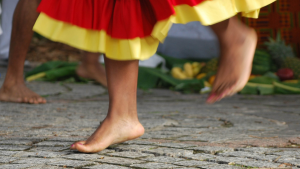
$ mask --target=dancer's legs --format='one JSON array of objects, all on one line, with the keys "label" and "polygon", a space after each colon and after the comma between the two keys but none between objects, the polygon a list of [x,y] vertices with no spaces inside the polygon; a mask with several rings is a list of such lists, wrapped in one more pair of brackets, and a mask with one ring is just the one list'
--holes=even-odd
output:
[{"label": "dancer's legs", "polygon": [[257,42],[257,36],[254,30],[241,23],[236,17],[230,19],[211,26],[211,27],[216,34],[219,40],[221,48],[221,54],[220,58],[218,71],[216,77],[211,94],[207,101],[208,103],[212,103],[237,92],[243,88],[247,82],[252,68],[252,63]]},{"label": "dancer's legs", "polygon": [[[15,10],[13,21],[13,26],[12,30],[10,51],[8,68],[5,80],[0,90],[0,101],[13,102],[33,103],[36,104],[42,103],[46,103],[46,100],[29,89],[25,85],[23,76],[24,72],[24,62],[26,58],[27,51],[31,41],[33,33],[32,29],[35,22],[39,14],[36,10],[41,0],[20,0]],[[106,81],[104,69],[98,61],[99,56],[92,53],[86,52],[83,58],[82,64],[78,69],[78,74],[83,77],[95,80],[102,84],[106,87]]]},{"label": "dancer's legs", "polygon": [[104,86],[107,87],[107,83],[106,78],[105,69],[99,62],[99,54],[97,53],[84,52],[84,57],[83,57],[81,65],[77,68],[77,74],[83,78],[92,79],[98,82]]},{"label": "dancer's legs", "polygon": [[46,103],[46,100],[35,93],[26,87],[23,76],[24,63],[26,56],[27,51],[33,34],[32,28],[38,16],[36,10],[41,0],[20,0],[17,6],[14,14],[10,48],[9,61],[8,68],[5,80],[0,90],[0,101],[16,102],[33,103],[37,104],[40,103]]},{"label": "dancer's legs", "polygon": [[77,149],[78,151],[87,153],[98,152],[106,148],[110,145],[134,139],[139,137],[144,134],[144,129],[138,119],[137,112],[137,103],[136,99],[137,89],[138,67],[138,60],[130,61],[117,61],[106,58],[105,59],[107,80],[109,96],[109,108],[107,116],[92,136],[91,136],[85,141],[78,142],[72,145],[71,149]]}]

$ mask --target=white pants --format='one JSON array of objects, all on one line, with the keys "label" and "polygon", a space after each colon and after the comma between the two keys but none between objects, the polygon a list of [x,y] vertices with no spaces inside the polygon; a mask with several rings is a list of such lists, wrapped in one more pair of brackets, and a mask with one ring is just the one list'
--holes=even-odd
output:
[{"label": "white pants", "polygon": [[12,23],[14,11],[17,4],[19,0],[2,0],[2,10],[1,21],[1,25],[3,32],[1,36],[0,34],[0,59],[8,59],[10,43],[11,32],[12,28]]}]

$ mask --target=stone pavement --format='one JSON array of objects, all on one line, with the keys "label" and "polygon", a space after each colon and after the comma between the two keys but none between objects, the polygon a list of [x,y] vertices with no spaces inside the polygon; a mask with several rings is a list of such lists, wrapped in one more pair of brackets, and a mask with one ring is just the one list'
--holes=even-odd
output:
[{"label": "stone pavement", "polygon": [[[139,139],[112,146],[98,154],[84,154],[69,150],[70,145],[75,141],[83,139],[90,135],[104,118],[108,107],[108,100],[107,91],[99,86],[91,84],[78,84],[35,82],[27,84],[30,88],[49,99],[46,105],[36,105],[9,103],[0,103],[0,168],[28,168],[32,169],[81,168],[123,169],[130,168],[193,168],[226,169],[251,168],[276,168],[280,166],[284,168],[300,168],[300,96],[265,96],[237,95],[212,105],[205,104],[206,95],[200,95],[196,94],[186,95],[171,91],[158,89],[138,92],[138,108],[140,121],[146,127],[146,133]],[[3,81],[5,69],[0,68],[0,85]]]}]

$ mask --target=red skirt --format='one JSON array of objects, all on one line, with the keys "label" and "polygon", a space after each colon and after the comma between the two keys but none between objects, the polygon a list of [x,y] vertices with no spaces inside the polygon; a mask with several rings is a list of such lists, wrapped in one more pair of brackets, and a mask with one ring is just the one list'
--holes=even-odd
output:
[{"label": "red skirt", "polygon": [[107,57],[118,60],[129,60],[138,59],[143,60],[148,58],[155,53],[158,45],[167,35],[169,29],[173,23],[185,23],[193,21],[199,21],[206,25],[210,25],[231,17],[235,15],[239,12],[243,12],[246,15],[255,15],[259,9],[276,0],[43,0],[37,10],[41,13],[34,28],[35,31],[52,40],[65,43],[77,48],[92,52],[106,53]]}]

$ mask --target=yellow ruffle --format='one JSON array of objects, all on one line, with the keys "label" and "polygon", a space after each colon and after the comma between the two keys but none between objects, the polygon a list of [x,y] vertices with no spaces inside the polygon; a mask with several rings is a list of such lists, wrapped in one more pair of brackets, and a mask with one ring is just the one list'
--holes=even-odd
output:
[{"label": "yellow ruffle", "polygon": [[239,13],[242,13],[242,16],[247,17],[254,18],[258,18],[260,9],[263,7],[269,5],[277,0],[205,0],[205,1],[196,6],[180,5],[175,7],[176,17],[175,15],[174,23],[179,23],[183,24],[194,21],[200,21],[204,26],[212,25],[221,21],[223,21],[232,17]]},{"label": "yellow ruffle", "polygon": [[152,33],[152,36],[162,41],[167,35],[169,29],[173,23],[181,24],[185,24],[189,22],[200,21],[202,25],[209,26],[225,20],[230,18],[238,14],[238,13],[242,13],[242,16],[252,18],[258,18],[259,14],[261,8],[270,4],[277,0],[205,0],[205,1],[196,6],[183,5],[179,5],[174,7],[176,15],[172,16],[164,21],[161,21],[156,24]]},{"label": "yellow ruffle", "polygon": [[60,21],[53,19],[45,14],[41,13],[33,29],[33,30],[49,39],[54,41],[63,43],[79,49],[91,52],[98,53],[105,53],[108,58],[116,60],[145,60],[154,55],[156,51],[159,44],[159,41],[151,36],[143,38],[127,39],[116,39],[112,38],[103,31],[88,30],[80,27],[76,26]]},{"label": "yellow ruffle", "polygon": [[167,35],[173,23],[179,23],[183,24],[194,21],[199,21],[204,25],[211,25],[230,18],[234,16],[238,13],[242,13],[242,15],[246,17],[257,18],[259,14],[260,8],[261,8],[277,0],[207,0],[197,6],[179,5],[174,7],[176,14],[165,20],[158,22],[155,26],[151,35],[145,38],[123,39],[116,39],[111,37],[104,31],[89,30],[60,21],[54,19],[43,13],[41,13],[34,27],[34,31],[54,41],[61,42],[82,50],[93,52],[105,53],[108,58],[116,60],[145,60],[152,56],[156,52],[159,42],[163,41]]}]

